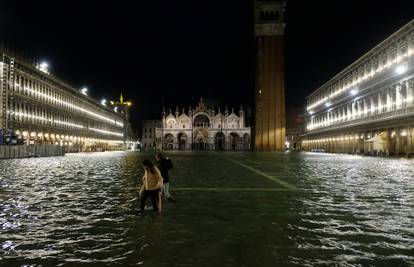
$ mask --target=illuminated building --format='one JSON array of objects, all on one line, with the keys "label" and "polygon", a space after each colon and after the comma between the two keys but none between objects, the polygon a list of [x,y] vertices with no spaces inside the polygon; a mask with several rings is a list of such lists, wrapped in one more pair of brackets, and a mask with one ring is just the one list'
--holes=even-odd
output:
[{"label": "illuminated building", "polygon": [[413,94],[414,90],[414,21],[411,21],[320,87],[307,98],[307,119],[306,132],[302,145],[304,149],[340,153],[383,154],[401,154],[408,155],[414,152],[413,140],[414,112]]},{"label": "illuminated building", "polygon": [[125,117],[105,105],[89,97],[86,88],[77,89],[69,85],[50,74],[46,63],[34,65],[16,56],[11,55],[6,49],[2,48],[0,62],[0,75],[1,79],[0,90],[0,129],[10,129],[25,144],[52,144],[66,146],[68,151],[102,150],[123,148]]},{"label": "illuminated building", "polygon": [[197,107],[194,109],[190,107],[186,115],[184,108],[180,114],[178,107],[173,115],[171,109],[168,115],[164,110],[162,117],[161,127],[156,129],[156,147],[168,150],[249,150],[251,139],[250,140],[251,130],[245,124],[244,110],[241,107],[237,116],[233,109],[229,112],[226,106],[223,114],[220,109],[216,110],[212,107],[208,107],[201,99]]},{"label": "illuminated building", "polygon": [[156,128],[161,128],[162,125],[161,120],[144,120],[143,123],[142,142],[142,148],[145,149],[155,149],[156,147]]}]

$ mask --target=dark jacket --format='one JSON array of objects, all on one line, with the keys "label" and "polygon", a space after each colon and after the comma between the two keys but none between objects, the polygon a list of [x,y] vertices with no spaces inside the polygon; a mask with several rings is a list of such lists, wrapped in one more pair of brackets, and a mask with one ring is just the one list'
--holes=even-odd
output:
[{"label": "dark jacket", "polygon": [[166,158],[162,158],[164,159],[160,159],[160,161],[158,163],[158,167],[164,180],[162,181],[165,183],[169,183],[169,169],[171,169],[171,164],[172,166],[170,159]]}]

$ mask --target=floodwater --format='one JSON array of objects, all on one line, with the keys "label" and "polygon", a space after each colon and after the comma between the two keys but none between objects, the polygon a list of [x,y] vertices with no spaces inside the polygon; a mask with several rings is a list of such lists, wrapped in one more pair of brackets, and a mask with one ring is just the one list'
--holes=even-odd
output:
[{"label": "floodwater", "polygon": [[164,212],[159,215],[147,209],[142,217],[137,215],[138,204],[137,195],[143,173],[140,164],[143,159],[154,155],[132,152],[106,152],[86,154],[69,154],[64,157],[9,160],[0,161],[0,266],[106,266],[110,265],[135,266],[360,266],[414,266],[414,160],[394,159],[341,155],[306,153],[200,153],[185,152],[169,154],[174,163],[171,178],[171,191],[177,203],[164,203]]}]

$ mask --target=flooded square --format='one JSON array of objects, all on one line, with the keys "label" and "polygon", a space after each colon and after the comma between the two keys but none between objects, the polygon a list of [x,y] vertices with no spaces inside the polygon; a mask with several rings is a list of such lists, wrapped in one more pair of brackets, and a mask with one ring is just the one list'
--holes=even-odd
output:
[{"label": "flooded square", "polygon": [[414,161],[407,159],[395,159],[312,153],[260,153],[174,152],[166,154],[173,160],[174,166],[171,172],[171,192],[176,202],[164,202],[164,211],[159,215],[147,209],[142,217],[138,215],[139,204],[138,193],[143,173],[141,162],[146,158],[153,159],[155,154],[131,152],[74,153],[62,157],[7,160],[0,162],[0,255],[1,265],[10,266],[134,265],[147,266],[253,266],[378,265],[409,266],[414,263],[414,227]]}]

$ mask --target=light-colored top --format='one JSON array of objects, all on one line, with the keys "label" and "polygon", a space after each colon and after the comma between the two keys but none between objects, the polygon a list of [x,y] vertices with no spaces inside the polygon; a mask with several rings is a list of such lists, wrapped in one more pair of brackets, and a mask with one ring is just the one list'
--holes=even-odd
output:
[{"label": "light-colored top", "polygon": [[149,171],[145,170],[145,173],[142,179],[143,184],[140,190],[140,194],[142,194],[144,190],[154,190],[159,189],[162,187],[163,183],[163,179],[160,173],[160,170],[156,167],[154,167],[154,174]]}]

